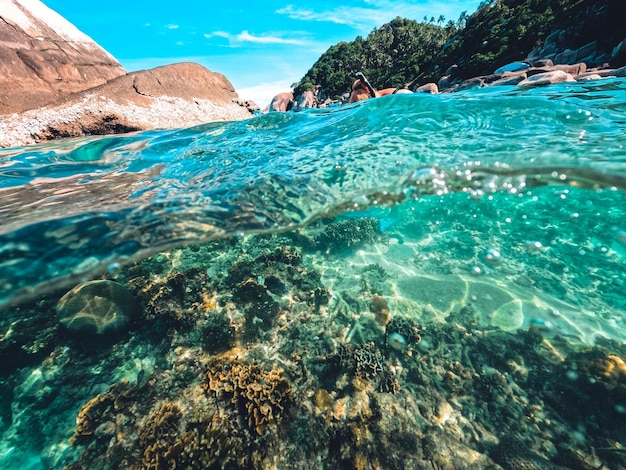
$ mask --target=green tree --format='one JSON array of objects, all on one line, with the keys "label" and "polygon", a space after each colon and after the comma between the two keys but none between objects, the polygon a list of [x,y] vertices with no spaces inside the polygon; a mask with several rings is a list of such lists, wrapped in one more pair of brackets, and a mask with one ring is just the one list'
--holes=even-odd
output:
[{"label": "green tree", "polygon": [[424,17],[422,22],[398,17],[374,30],[365,38],[359,37],[350,42],[341,42],[330,47],[315,63],[300,81],[295,90],[296,94],[317,84],[332,98],[337,98],[348,92],[357,72],[362,70],[375,88],[398,87],[412,81],[419,84],[437,80],[451,64],[459,64],[454,77],[462,79],[491,73],[497,68],[510,62],[524,59],[532,49],[542,44],[546,37],[556,29],[563,30],[563,36],[574,49],[595,40],[609,50],[626,36],[626,23],[622,19],[623,0],[484,0],[476,12],[469,16],[465,10],[456,22],[450,20],[444,27],[445,17]]}]

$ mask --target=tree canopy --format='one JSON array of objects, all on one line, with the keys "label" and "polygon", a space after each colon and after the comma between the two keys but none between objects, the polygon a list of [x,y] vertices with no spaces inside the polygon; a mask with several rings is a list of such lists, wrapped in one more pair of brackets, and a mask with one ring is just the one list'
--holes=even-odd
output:
[{"label": "tree canopy", "polygon": [[302,79],[295,91],[297,94],[319,83],[329,97],[338,97],[349,89],[357,71],[363,72],[375,87],[388,86],[401,86],[416,79],[432,79],[436,74],[437,67],[436,60],[442,48],[457,30],[457,25],[450,23],[444,27],[433,23],[418,23],[417,21],[398,17],[383,26],[372,31],[365,39],[359,36],[352,42],[341,42],[330,47],[316,62]]},{"label": "tree canopy", "polygon": [[594,40],[609,42],[624,39],[624,22],[620,20],[621,0],[484,0],[473,14],[462,13],[457,21],[448,21],[442,16],[436,19],[424,17],[422,22],[398,17],[371,32],[366,38],[360,36],[350,42],[341,42],[330,47],[315,63],[300,81],[295,90],[296,95],[319,84],[329,98],[337,98],[348,91],[357,71],[363,72],[375,88],[399,87],[411,82],[421,84],[438,80],[450,65],[458,63],[457,73],[460,79],[491,73],[497,68],[511,62],[524,59],[532,49],[542,44],[546,37],[556,29],[563,29],[573,47],[579,47]]}]

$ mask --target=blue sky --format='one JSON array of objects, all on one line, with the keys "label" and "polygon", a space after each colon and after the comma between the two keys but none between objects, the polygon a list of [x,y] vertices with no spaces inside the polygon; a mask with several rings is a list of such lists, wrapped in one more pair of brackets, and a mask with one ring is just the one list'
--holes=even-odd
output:
[{"label": "blue sky", "polygon": [[104,2],[91,2],[83,0],[42,0],[45,4],[62,15],[113,55],[128,72],[183,61],[198,62],[211,70],[222,73],[230,80],[241,98],[254,100],[263,108],[277,92],[290,90],[290,85],[300,79],[328,47],[341,41],[351,41],[359,35],[366,36],[374,29],[398,16],[422,21],[425,16],[429,18],[443,16],[448,20],[456,21],[462,12],[473,13],[479,5],[479,0],[406,0],[402,1],[370,0],[336,2],[323,0],[305,2],[296,0],[258,0],[253,2],[240,0],[223,0],[218,2],[211,0],[108,0]]}]

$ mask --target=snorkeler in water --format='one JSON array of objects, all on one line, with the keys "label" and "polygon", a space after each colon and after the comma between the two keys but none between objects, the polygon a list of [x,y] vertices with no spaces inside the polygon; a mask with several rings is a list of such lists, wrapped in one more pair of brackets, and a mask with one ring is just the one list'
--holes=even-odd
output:
[{"label": "snorkeler in water", "polygon": [[361,71],[356,73],[357,78],[352,85],[349,102],[352,103],[363,100],[392,94],[408,93],[412,93],[406,86],[402,88],[387,88],[380,90],[375,90]]}]

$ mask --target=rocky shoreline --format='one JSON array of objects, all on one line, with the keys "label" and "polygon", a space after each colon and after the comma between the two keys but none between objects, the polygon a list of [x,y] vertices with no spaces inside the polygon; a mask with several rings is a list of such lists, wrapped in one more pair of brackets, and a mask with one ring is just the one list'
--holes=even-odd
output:
[{"label": "rocky shoreline", "polygon": [[[490,86],[518,85],[523,87],[542,86],[557,83],[599,79],[610,77],[626,77],[626,38],[608,50],[596,40],[577,48],[568,48],[565,31],[557,30],[548,36],[543,44],[528,53],[525,59],[501,67],[490,74],[464,78],[463,67],[456,64],[450,66],[437,82],[407,85],[409,91],[416,93],[446,93]],[[295,96],[290,92],[280,93],[273,98],[268,111],[287,111],[292,109],[321,108],[349,102],[349,89],[342,95],[340,100],[332,100],[327,97],[323,87],[316,85],[314,89]]]},{"label": "rocky shoreline", "polygon": [[197,63],[177,63],[151,69],[127,73],[115,58],[72,24],[42,3],[35,0],[26,4],[16,0],[8,0],[0,13],[0,124],[0,147],[17,147],[60,138],[124,133],[133,131],[187,127],[212,121],[236,120],[250,118],[258,108],[255,103],[241,101],[230,81],[222,74],[211,71]]},{"label": "rocky shoreline", "polygon": [[544,59],[532,63],[528,62],[519,62],[508,65],[512,68],[519,68],[515,70],[507,70],[506,66],[491,74],[460,81],[452,79],[455,66],[450,68],[437,84],[437,88],[443,92],[451,92],[488,86],[509,85],[517,85],[522,87],[541,86],[557,83],[599,79],[609,77],[626,77],[626,67],[617,68],[601,67],[587,68],[586,63],[568,64],[555,64],[549,59]]},{"label": "rocky shoreline", "polygon": [[191,126],[213,121],[229,121],[250,118],[252,115],[245,106],[236,102],[219,105],[209,100],[197,100],[191,103],[176,97],[157,97],[149,108],[142,108],[130,105],[119,104],[109,99],[90,94],[84,97],[82,101],[72,106],[48,107],[14,115],[0,116],[0,147],[20,147],[60,138],[94,135],[106,135],[156,129],[167,129]]},{"label": "rocky shoreline", "polygon": [[9,115],[0,115],[0,147],[17,147],[60,138],[90,135],[104,135],[146,130],[187,127],[213,121],[228,121],[250,118],[257,107],[254,103],[240,101],[230,82],[223,75],[212,72],[196,63],[181,63],[126,75],[100,86],[75,95],[60,103]]},{"label": "rocky shoreline", "polygon": [[[521,61],[510,64],[497,70],[492,74],[484,75],[462,80],[454,77],[458,66],[453,64],[436,83],[428,83],[414,86],[408,90],[414,93],[428,93],[432,94],[449,93],[491,86],[512,86],[529,87],[544,86],[558,83],[591,80],[613,77],[626,77],[626,66],[612,68],[607,66],[588,68],[585,63],[567,64],[554,64],[551,59],[541,59],[534,62]],[[340,101],[335,101],[327,98],[319,86],[313,91],[307,91],[300,95],[296,96],[289,92],[283,92],[274,97],[269,107],[269,111],[282,112],[294,109],[323,108],[339,104],[349,104],[349,92],[343,94]]]}]

